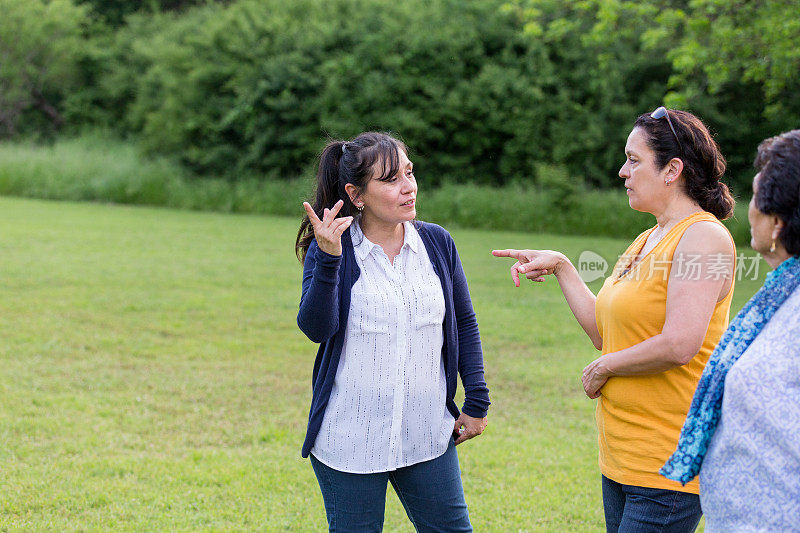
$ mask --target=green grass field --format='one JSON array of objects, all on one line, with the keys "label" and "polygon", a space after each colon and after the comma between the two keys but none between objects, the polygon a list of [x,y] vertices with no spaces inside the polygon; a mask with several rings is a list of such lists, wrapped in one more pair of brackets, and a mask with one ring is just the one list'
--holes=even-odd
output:
[{"label": "green grass field", "polygon": [[[316,348],[295,326],[301,271],[292,249],[299,219],[0,198],[0,248],[4,294],[0,319],[0,393],[0,530],[95,531],[221,530],[324,531],[324,509],[310,464],[300,456],[310,395],[310,377]],[[594,402],[583,396],[578,373],[596,354],[568,310],[554,280],[515,289],[508,275],[509,262],[491,257],[490,249],[518,246],[561,249],[573,258],[588,248],[611,260],[624,250],[629,241],[453,229],[466,270],[482,334],[487,377],[493,401],[485,434],[458,447],[466,495],[475,531],[600,531],[603,526],[593,420]],[[412,531],[400,505],[390,491],[387,503],[386,531]],[[738,310],[760,285],[760,281],[739,282],[733,308]]]}]

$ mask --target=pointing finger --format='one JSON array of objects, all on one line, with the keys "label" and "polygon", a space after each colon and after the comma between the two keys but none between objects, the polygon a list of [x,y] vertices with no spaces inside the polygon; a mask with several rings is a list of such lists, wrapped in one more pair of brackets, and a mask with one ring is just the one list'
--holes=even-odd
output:
[{"label": "pointing finger", "polygon": [[492,250],[492,254],[496,257],[512,257],[516,258],[518,254],[518,250],[512,249],[503,249],[501,250]]},{"label": "pointing finger", "polygon": [[321,222],[311,206],[308,202],[303,202],[303,206],[307,214],[312,225],[315,225]]}]

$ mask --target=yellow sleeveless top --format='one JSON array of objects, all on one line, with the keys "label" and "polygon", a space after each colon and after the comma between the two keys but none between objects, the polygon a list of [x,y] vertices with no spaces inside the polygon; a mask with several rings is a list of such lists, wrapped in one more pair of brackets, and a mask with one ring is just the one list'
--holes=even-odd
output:
[{"label": "yellow sleeveless top", "polygon": [[[715,307],[701,349],[689,363],[657,374],[620,377],[611,377],[601,389],[596,408],[596,419],[599,437],[599,462],[602,474],[612,480],[622,484],[673,490],[698,494],[699,486],[697,478],[685,486],[657,474],[659,469],[674,451],[697,384],[711,353],[727,327],[734,283],[728,293]],[[596,322],[603,341],[602,354],[620,351],[661,333],[665,322],[668,278],[671,270],[674,251],[687,228],[695,222],[706,221],[720,222],[708,212],[697,212],[683,219],[665,235],[657,245],[634,266],[629,268],[655,227],[641,233],[621,257],[611,274],[596,297]]]}]

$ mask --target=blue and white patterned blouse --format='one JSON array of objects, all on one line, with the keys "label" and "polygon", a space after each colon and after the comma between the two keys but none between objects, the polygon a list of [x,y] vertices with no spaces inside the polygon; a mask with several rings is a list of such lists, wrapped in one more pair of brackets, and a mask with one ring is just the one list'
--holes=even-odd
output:
[{"label": "blue and white patterned blouse", "polygon": [[800,531],[800,289],[796,289],[784,303],[726,376],[721,418],[700,471],[700,494],[707,532],[777,532]]}]

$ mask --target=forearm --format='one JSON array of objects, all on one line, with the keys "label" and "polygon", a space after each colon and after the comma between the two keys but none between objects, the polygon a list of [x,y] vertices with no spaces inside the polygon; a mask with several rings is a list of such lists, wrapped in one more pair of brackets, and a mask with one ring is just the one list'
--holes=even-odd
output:
[{"label": "forearm", "polygon": [[338,270],[341,262],[341,258],[324,254],[317,250],[315,256],[309,259],[309,263],[304,271],[303,288],[297,320],[298,325],[312,342],[322,342],[334,335],[338,328],[339,303],[338,298]]},{"label": "forearm", "polygon": [[322,283],[312,283],[307,292],[302,299],[297,318],[298,325],[310,340],[317,343],[323,342],[335,334],[338,328],[338,292],[337,287]]},{"label": "forearm", "polygon": [[644,375],[659,373],[684,364],[687,362],[686,352],[688,348],[663,334],[659,334],[649,338],[631,347],[602,356],[598,360],[599,365],[598,372],[608,377]]},{"label": "forearm", "polygon": [[464,390],[464,402],[462,410],[470,416],[481,418],[485,416],[490,404],[489,393],[484,374],[484,366],[479,331],[471,305],[458,307],[468,307],[468,309],[460,309],[464,312],[457,312],[457,325],[459,349],[458,370]]},{"label": "forearm", "polygon": [[573,314],[597,349],[602,349],[602,340],[597,325],[595,313],[596,297],[580,277],[579,273],[565,256],[554,272],[566,300]]},{"label": "forearm", "polygon": [[472,305],[467,282],[460,261],[457,260],[453,273],[453,299],[459,349],[458,368],[464,390],[465,396],[462,411],[470,416],[478,418],[485,417],[490,404],[488,388],[485,381],[482,349],[476,316]]}]

